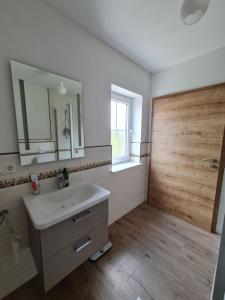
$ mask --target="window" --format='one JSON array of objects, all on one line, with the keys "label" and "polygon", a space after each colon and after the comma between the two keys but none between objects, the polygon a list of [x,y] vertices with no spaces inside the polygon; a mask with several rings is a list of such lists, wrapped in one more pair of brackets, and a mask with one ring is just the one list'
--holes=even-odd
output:
[{"label": "window", "polygon": [[123,99],[113,99],[119,97],[114,97],[111,101],[111,133],[112,155],[112,159],[113,163],[117,163],[127,161],[130,159],[130,140],[129,136],[130,126],[130,120],[131,108],[130,99],[125,97],[120,97]]},{"label": "window", "polygon": [[[129,90],[123,88],[114,84],[111,84],[111,133],[112,155],[112,171],[113,173],[127,169],[141,164],[141,155],[142,119],[142,110],[143,96]],[[145,136],[145,132],[143,132],[143,136]]]}]

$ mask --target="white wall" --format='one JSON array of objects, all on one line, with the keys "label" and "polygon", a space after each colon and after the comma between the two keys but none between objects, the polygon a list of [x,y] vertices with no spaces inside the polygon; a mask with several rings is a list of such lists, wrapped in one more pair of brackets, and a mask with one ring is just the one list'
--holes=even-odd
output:
[{"label": "white wall", "polygon": [[0,15],[0,41],[1,45],[0,60],[0,89],[1,93],[0,126],[0,136],[5,142],[0,144],[0,152],[9,152],[17,150],[16,129],[9,64],[10,59],[17,60],[69,78],[76,79],[83,83],[83,91],[85,123],[85,145],[93,145],[110,144],[110,124],[109,120],[110,108],[110,102],[109,104],[111,83],[113,83],[143,95],[145,100],[143,121],[146,128],[148,115],[147,103],[149,96],[150,82],[148,73],[127,59],[74,24],[40,1],[30,0],[1,0]]},{"label": "white wall", "polygon": [[188,90],[211,85],[223,82],[225,82],[225,47],[220,49],[186,62],[175,66],[163,71],[158,72],[153,74],[152,79],[152,95],[155,96],[163,95],[176,92]]},{"label": "white wall", "polygon": [[[55,11],[40,0],[1,0],[0,5],[0,142],[0,153],[5,153],[18,151],[16,129],[16,125],[9,60],[12,59],[70,78],[83,82],[84,124],[85,146],[110,145],[110,105],[111,83],[115,84],[137,93],[143,96],[142,137],[148,130],[150,87],[150,75],[145,71],[129,60]],[[114,221],[146,199],[146,190],[147,159],[143,159],[143,165],[118,174],[111,174],[108,167],[104,167],[71,175],[71,182],[75,183],[85,179],[101,184],[111,190],[112,194],[110,201],[110,222]],[[26,232],[26,225],[24,221],[24,209],[21,203],[21,196],[29,191],[30,186],[26,185],[0,190],[0,206],[10,209],[10,218],[17,230]],[[48,164],[31,167],[18,167],[17,173],[12,176],[19,176],[33,172],[77,164],[102,159],[109,159],[111,155],[109,151],[105,157],[105,148],[95,148],[85,151],[86,155],[84,159]],[[11,160],[19,163],[18,156],[0,156],[0,164]],[[0,180],[4,179],[4,175],[0,175]],[[42,181],[43,191],[45,185]]]},{"label": "white wall", "polygon": [[[155,73],[152,77],[152,97],[157,96],[164,95],[176,92],[184,91],[197,88],[211,85],[219,83],[225,82],[225,47],[205,55],[203,55],[190,61],[175,66],[166,70]],[[222,227],[223,219],[225,212],[225,178],[223,182],[223,187],[221,197],[221,203],[219,211],[217,231],[218,233],[222,233]]]}]

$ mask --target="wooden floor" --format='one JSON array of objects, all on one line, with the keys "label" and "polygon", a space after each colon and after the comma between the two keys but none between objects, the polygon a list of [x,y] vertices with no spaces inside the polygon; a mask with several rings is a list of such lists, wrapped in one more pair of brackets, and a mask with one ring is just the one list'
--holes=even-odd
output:
[{"label": "wooden floor", "polygon": [[48,300],[80,300],[84,299],[91,300],[135,300],[139,297],[144,300],[209,300],[213,276],[218,253],[219,243],[218,236],[205,232],[173,216],[164,213],[152,207],[145,203],[140,206],[110,226],[110,238],[114,247],[96,263],[86,262],[44,296],[40,297],[33,286],[33,281],[27,284],[6,298],[8,300],[37,300],[41,299]]}]

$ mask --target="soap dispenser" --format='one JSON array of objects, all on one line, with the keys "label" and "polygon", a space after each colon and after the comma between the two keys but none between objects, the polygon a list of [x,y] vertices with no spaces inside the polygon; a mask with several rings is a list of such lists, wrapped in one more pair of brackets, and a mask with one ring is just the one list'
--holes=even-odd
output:
[{"label": "soap dispenser", "polygon": [[68,187],[69,185],[69,174],[67,169],[65,168],[63,169],[64,183],[64,187]]},{"label": "soap dispenser", "polygon": [[40,192],[40,186],[38,178],[38,174],[31,174],[30,176],[32,188],[33,194],[39,194]]}]

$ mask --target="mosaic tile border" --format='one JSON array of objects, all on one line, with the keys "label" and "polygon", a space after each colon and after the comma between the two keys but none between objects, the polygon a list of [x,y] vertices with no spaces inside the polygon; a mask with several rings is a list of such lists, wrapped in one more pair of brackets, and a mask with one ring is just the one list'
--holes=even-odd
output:
[{"label": "mosaic tile border", "polygon": [[140,155],[141,158],[146,157],[150,157],[150,153],[144,153]]},{"label": "mosaic tile border", "polygon": [[150,153],[146,153],[142,154],[138,155],[140,154],[132,154],[129,156],[133,157],[138,158],[150,157]]},{"label": "mosaic tile border", "polygon": [[152,142],[148,141],[139,141],[141,142],[136,141],[132,141],[129,143],[140,144],[149,144]]},{"label": "mosaic tile border", "polygon": [[[66,168],[69,173],[74,173],[82,171],[96,168],[104,166],[111,165],[113,161],[109,160],[104,160],[106,161],[101,161],[90,163],[85,164],[83,165],[70,167]],[[31,181],[29,175],[25,176],[19,177],[16,178],[12,178],[3,180],[0,180],[0,189],[8,188],[11,187],[19,185],[28,183]],[[40,181],[41,180],[47,179],[49,178],[56,177],[57,173],[61,170],[50,170],[52,171],[47,171],[39,173],[38,177]]]}]

